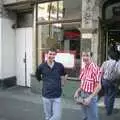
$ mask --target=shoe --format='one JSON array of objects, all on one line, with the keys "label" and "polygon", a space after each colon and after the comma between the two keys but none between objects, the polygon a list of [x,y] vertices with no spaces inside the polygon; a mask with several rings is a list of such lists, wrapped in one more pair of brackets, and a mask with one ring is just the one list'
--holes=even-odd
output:
[{"label": "shoe", "polygon": [[120,111],[118,109],[114,109],[113,112],[113,114],[116,114]]},{"label": "shoe", "polygon": [[117,109],[115,109],[111,112],[107,112],[107,116],[109,116],[113,114],[116,114],[120,111]]},{"label": "shoe", "polygon": [[111,116],[113,114],[111,113],[106,113],[107,116]]}]

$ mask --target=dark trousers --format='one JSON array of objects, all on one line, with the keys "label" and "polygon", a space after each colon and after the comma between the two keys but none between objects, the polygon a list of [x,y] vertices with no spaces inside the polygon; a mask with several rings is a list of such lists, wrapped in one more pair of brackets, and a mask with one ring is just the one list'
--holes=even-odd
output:
[{"label": "dark trousers", "polygon": [[102,82],[102,83],[104,90],[104,102],[106,109],[107,115],[111,115],[113,110],[115,100],[116,94],[116,89],[115,84],[111,82],[108,80],[103,79]]}]

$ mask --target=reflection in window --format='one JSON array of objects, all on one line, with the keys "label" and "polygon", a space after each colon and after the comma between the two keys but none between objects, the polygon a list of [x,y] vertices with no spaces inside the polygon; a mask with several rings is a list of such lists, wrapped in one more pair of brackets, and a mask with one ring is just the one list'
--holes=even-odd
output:
[{"label": "reflection in window", "polygon": [[[46,25],[41,25],[38,27],[39,28],[38,31],[39,33],[38,33],[38,38],[42,45],[41,45],[42,49],[48,49],[52,47],[58,48],[61,49],[62,46],[61,46],[61,43],[63,39],[63,29],[61,27],[58,27],[58,26],[61,26],[59,24],[57,24],[58,26],[56,26],[56,24],[51,24],[51,26],[49,31],[49,24],[46,24]],[[50,35],[49,35],[49,32],[50,32]]]},{"label": "reflection in window", "polygon": [[55,20],[59,20],[63,18],[63,1],[54,1],[56,2],[51,2],[39,4],[38,7],[38,19],[42,21]]}]

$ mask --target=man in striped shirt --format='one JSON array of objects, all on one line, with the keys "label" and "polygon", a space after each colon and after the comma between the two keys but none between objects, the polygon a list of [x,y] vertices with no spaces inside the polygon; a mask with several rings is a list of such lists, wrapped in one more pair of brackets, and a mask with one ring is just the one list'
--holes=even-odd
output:
[{"label": "man in striped shirt", "polygon": [[81,81],[80,87],[76,90],[74,97],[75,98],[79,96],[80,95],[83,99],[83,100],[82,104],[81,104],[84,116],[83,120],[98,120],[98,116],[97,103],[97,95],[101,88],[101,84],[100,71],[99,67],[93,62],[91,58],[92,54],[89,52],[83,52],[82,55],[82,59],[85,65],[84,66],[80,71],[80,76],[79,78]]}]

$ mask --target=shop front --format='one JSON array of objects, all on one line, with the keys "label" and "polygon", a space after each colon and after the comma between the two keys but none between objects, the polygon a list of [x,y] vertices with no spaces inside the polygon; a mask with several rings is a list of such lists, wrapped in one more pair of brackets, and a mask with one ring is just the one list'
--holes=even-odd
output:
[{"label": "shop front", "polygon": [[81,5],[79,1],[79,3],[71,2],[73,1],[69,2],[68,0],[63,0],[65,1],[61,1],[47,2],[38,4],[37,23],[37,47],[37,64],[40,64],[44,59],[43,55],[49,48],[53,47],[62,52],[75,54],[74,55],[75,57],[75,64],[73,68],[68,69],[66,68],[67,71],[70,77],[78,77],[79,73],[80,61],[80,46],[81,34],[79,29],[81,25],[81,14],[77,14],[81,12]]},{"label": "shop front", "polygon": [[[76,1],[65,0],[63,1],[58,1],[39,3],[37,6],[36,12],[37,14],[36,28],[35,35],[36,41],[35,45],[36,49],[36,55],[35,53],[36,58],[35,63],[35,68],[42,62],[45,60],[45,53],[51,48],[56,48],[59,54],[60,53],[68,55],[72,55],[74,56],[74,60],[72,61],[66,56],[66,58],[62,58],[64,62],[69,63],[69,64],[67,67],[65,64],[65,69],[69,77],[68,78],[68,83],[65,87],[64,91],[64,95],[71,96],[75,90],[76,89],[79,75],[80,63],[80,57],[81,45],[80,47],[81,39],[81,35],[80,31],[81,23],[81,1],[75,0]],[[34,86],[32,90],[35,91],[39,91],[37,90],[38,88],[40,92],[40,89],[37,84],[34,81],[32,85]],[[72,67],[69,65],[74,61],[74,63]]]}]

